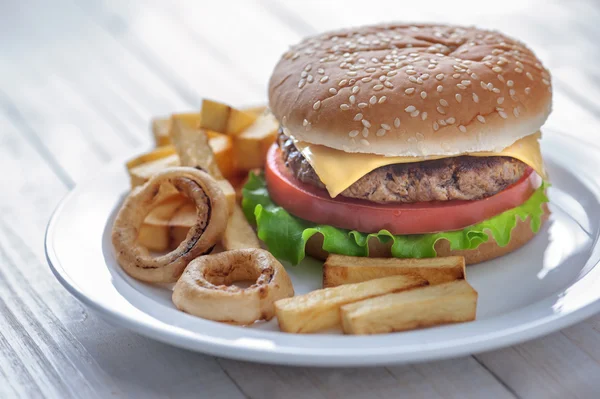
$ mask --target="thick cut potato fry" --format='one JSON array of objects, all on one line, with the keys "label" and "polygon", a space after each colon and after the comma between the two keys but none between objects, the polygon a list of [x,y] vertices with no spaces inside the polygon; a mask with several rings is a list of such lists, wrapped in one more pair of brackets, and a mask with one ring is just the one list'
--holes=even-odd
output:
[{"label": "thick cut potato fry", "polygon": [[183,120],[174,115],[172,118],[171,137],[178,155],[183,166],[189,166],[203,169],[216,179],[222,179],[223,177],[215,160],[215,157],[209,144],[208,137],[205,130],[201,129],[192,128]]},{"label": "thick cut potato fry", "polygon": [[214,154],[216,162],[223,176],[229,179],[237,174],[237,170],[233,153],[233,141],[231,137],[223,134],[212,132],[208,132],[209,138],[209,144]]},{"label": "thick cut potato fry", "polygon": [[275,140],[279,127],[279,123],[271,113],[265,113],[260,115],[254,124],[253,124],[243,132],[235,137],[234,144],[234,155],[239,169],[246,171],[256,168],[263,168],[266,157],[266,153]]},{"label": "thick cut potato fry", "polygon": [[[147,182],[155,174],[169,167],[179,166],[179,159],[176,153],[171,155],[143,163],[133,167],[128,170],[130,177],[131,187],[134,188]],[[162,147],[157,150],[166,149],[169,147]]]},{"label": "thick cut potato fry", "polygon": [[170,127],[171,125],[169,117],[158,117],[152,119],[151,124],[151,129],[155,142],[156,147],[160,147],[162,146],[169,145],[171,142],[169,134]]},{"label": "thick cut potato fry", "polygon": [[426,280],[415,276],[393,276],[364,282],[317,290],[304,295],[280,300],[275,303],[276,313],[280,329],[285,332],[300,333],[310,333],[336,327],[341,325],[340,314],[339,310],[341,306],[373,297],[423,286],[427,284]]},{"label": "thick cut potato fry", "polygon": [[332,254],[328,256],[323,268],[323,287],[333,287],[345,284],[350,284],[393,275],[416,275],[424,278],[432,285],[448,282],[465,278],[465,262],[464,257],[458,256],[416,259],[380,258],[352,257]]},{"label": "thick cut potato fry", "polygon": [[170,249],[174,249],[185,239],[187,234],[196,221],[197,211],[195,205],[189,201],[180,206],[172,216],[168,222],[168,227],[170,242]]},{"label": "thick cut potato fry", "polygon": [[228,222],[227,227],[223,236],[222,243],[226,250],[231,250],[249,248],[260,248],[260,242],[255,232],[248,222],[240,206],[236,204]]},{"label": "thick cut potato fry", "polygon": [[173,195],[160,203],[147,215],[138,233],[138,242],[150,251],[161,252],[172,249],[169,227],[169,221],[188,200],[184,196],[178,195]]},{"label": "thick cut potato fry", "polygon": [[386,333],[434,326],[444,324],[470,321],[475,320],[478,294],[464,279],[437,285],[424,287],[408,291],[385,295],[341,306],[341,313],[343,331],[348,334],[369,334]]},{"label": "thick cut potato fry", "polygon": [[200,122],[200,127],[222,133],[233,135],[237,135],[253,124],[256,119],[256,115],[252,113],[247,112],[233,108],[225,104],[210,100],[203,100],[202,107],[202,116]]}]

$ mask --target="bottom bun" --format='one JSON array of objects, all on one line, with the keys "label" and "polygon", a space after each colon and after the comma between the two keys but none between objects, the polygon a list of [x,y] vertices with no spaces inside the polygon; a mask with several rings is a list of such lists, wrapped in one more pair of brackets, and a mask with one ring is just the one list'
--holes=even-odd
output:
[{"label": "bottom bun", "polygon": [[[505,247],[500,247],[492,237],[486,242],[482,244],[477,248],[472,250],[451,250],[448,240],[441,240],[436,243],[435,247],[438,256],[464,256],[466,265],[474,264],[493,259],[509,253],[521,247],[531,240],[536,234],[531,230],[530,223],[530,218],[524,221],[518,219],[515,227],[512,232],[510,242]],[[306,245],[306,253],[310,256],[322,260],[326,259],[328,252],[322,249],[323,238],[321,234],[316,234],[309,239]],[[376,257],[384,258],[391,257],[391,242],[383,244],[377,238],[372,238],[369,242],[369,257],[378,258]],[[546,203],[543,204],[544,213],[542,217],[542,224],[546,222],[550,213]]]}]

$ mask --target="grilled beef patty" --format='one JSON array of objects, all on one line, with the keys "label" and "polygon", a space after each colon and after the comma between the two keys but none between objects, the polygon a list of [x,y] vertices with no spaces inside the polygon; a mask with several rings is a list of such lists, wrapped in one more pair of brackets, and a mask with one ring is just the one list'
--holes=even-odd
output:
[{"label": "grilled beef patty", "polygon": [[[459,156],[444,159],[402,164],[396,164],[380,167],[370,172],[354,183],[340,194],[344,197],[362,199],[379,203],[407,203],[433,201],[462,200],[477,200],[496,194],[520,179],[528,168],[526,164],[514,158],[498,156],[485,157]],[[291,139],[280,132],[277,140],[284,163],[295,177],[304,183],[318,187],[325,188],[312,167],[295,146]]]}]

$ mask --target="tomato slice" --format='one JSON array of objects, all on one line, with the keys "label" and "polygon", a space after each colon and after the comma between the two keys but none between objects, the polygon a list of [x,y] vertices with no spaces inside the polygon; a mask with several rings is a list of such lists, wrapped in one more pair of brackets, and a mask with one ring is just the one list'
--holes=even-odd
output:
[{"label": "tomato slice", "polygon": [[485,199],[469,201],[461,200],[424,202],[405,204],[379,204],[362,200],[341,197],[331,198],[326,190],[303,183],[294,178],[283,163],[279,149],[275,143],[268,152],[265,176],[270,196],[274,202],[299,218],[319,224],[330,225],[336,227],[370,233],[385,229],[396,235],[431,233],[443,231],[459,230],[477,223],[520,205],[526,201],[541,184],[541,178],[530,168],[520,180],[499,193]]}]

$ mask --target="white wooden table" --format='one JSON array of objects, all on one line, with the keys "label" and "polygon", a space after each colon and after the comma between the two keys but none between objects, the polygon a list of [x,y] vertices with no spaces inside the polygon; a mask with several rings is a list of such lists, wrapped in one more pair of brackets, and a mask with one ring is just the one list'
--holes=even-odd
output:
[{"label": "white wooden table", "polygon": [[435,20],[499,28],[528,42],[552,70],[555,88],[554,112],[547,125],[591,142],[600,142],[600,4],[594,0],[565,2],[482,1],[462,7],[452,2],[349,1],[239,1],[79,0],[2,0],[0,10],[0,397],[101,398],[111,397],[302,398],[542,398],[600,398],[600,316],[543,338],[505,349],[452,360],[407,366],[360,369],[317,369],[261,365],[216,358],[169,347],[108,324],[82,306],[55,281],[45,261],[42,244],[45,225],[57,202],[78,182],[88,178],[110,160],[151,145],[147,124],[152,115],[197,108],[204,96],[239,104],[266,102],[266,86],[272,67],[286,47],[305,35],[342,26],[392,20]]}]

